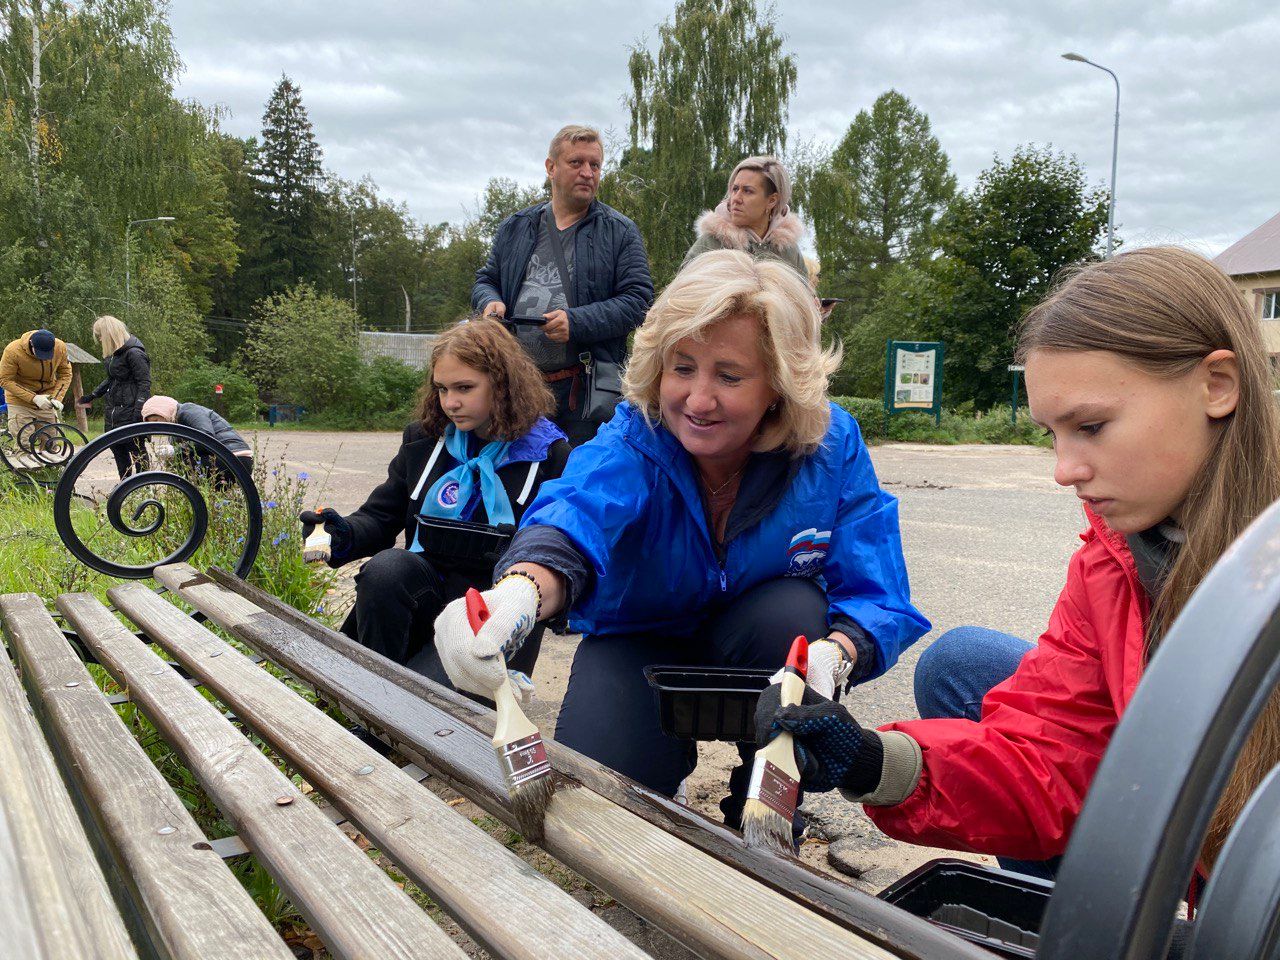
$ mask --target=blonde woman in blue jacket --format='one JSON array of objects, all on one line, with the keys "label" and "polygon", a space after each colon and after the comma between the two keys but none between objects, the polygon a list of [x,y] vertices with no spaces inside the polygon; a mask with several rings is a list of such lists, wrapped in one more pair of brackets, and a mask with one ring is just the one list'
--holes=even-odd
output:
[{"label": "blonde woman in blue jacket", "polygon": [[[545,484],[498,568],[497,585],[485,595],[492,615],[477,637],[471,634],[461,602],[446,607],[435,628],[442,661],[456,687],[490,691],[500,680],[495,653],[513,654],[535,623],[567,610],[571,626],[582,632],[555,739],[669,796],[697,764],[694,743],[665,737],[642,669],[651,663],[778,668],[797,633],[819,641],[810,648],[811,682],[833,693],[837,682],[861,682],[885,672],[929,626],[910,601],[894,497],[881,490],[854,418],[828,400],[826,383],[840,356],[821,347],[819,312],[806,282],[789,265],[718,250],[698,258],[664,291],[638,332],[625,384],[627,401],[595,439],[574,451],[561,478]],[[744,765],[734,772],[722,810],[732,826],[740,817],[754,746],[740,744]]]}]

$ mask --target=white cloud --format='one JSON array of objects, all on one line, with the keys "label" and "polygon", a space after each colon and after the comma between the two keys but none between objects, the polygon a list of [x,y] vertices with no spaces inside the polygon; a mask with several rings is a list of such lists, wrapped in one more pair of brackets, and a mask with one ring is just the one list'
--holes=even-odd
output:
[{"label": "white cloud", "polygon": [[[1280,209],[1274,174],[1280,141],[1274,113],[1280,82],[1280,9],[1265,0],[1179,0],[1142,4],[1082,0],[1043,5],[994,0],[956,6],[951,0],[904,0],[895,4],[823,1],[780,6],[781,27],[800,70],[790,123],[791,141],[839,139],[855,113],[887,88],[899,89],[928,113],[964,187],[998,154],[1006,157],[1022,142],[1048,143],[1079,156],[1095,183],[1110,178],[1113,90],[1110,77],[1086,65],[1062,61],[1058,55],[1072,49],[1114,69],[1123,83],[1116,221],[1129,244],[1172,240],[1215,253]],[[460,218],[492,175],[536,182],[549,135],[565,122],[582,121],[625,132],[628,48],[642,38],[656,43],[657,26],[675,7],[671,0],[497,2],[365,3],[174,0],[171,12],[177,46],[188,66],[178,94],[227,109],[226,129],[239,135],[255,134],[273,85],[284,71],[300,85],[329,169],[350,180],[371,174],[385,193],[428,222]]]}]

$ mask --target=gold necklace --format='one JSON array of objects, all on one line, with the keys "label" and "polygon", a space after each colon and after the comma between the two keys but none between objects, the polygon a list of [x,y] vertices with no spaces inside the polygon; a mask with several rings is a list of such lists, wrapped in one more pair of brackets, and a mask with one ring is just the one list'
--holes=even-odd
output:
[{"label": "gold necklace", "polygon": [[700,474],[703,482],[708,490],[708,498],[714,498],[725,489],[745,470],[745,466],[735,471],[726,481],[714,490],[710,489],[710,484],[706,481],[705,476]]}]

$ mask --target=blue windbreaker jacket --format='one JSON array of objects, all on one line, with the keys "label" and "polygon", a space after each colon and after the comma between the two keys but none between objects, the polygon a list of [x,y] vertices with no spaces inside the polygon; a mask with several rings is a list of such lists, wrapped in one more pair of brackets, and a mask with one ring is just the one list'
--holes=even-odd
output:
[{"label": "blue windbreaker jacket", "polygon": [[811,577],[824,586],[830,602],[829,621],[846,616],[862,627],[873,641],[878,655],[870,679],[894,665],[902,650],[928,631],[930,624],[911,604],[898,524],[897,499],[881,490],[856,421],[844,409],[831,405],[831,425],[817,453],[803,457],[774,508],[727,543],[723,565],[716,555],[691,458],[670,432],[658,424],[651,427],[630,403],[624,403],[595,439],[573,451],[562,477],[546,482],[521,522],[522,529],[543,525],[555,527],[571,540],[595,573],[591,585],[570,610],[570,626],[583,633],[601,635],[647,632],[691,635],[711,603],[722,603],[767,580],[785,576]]}]

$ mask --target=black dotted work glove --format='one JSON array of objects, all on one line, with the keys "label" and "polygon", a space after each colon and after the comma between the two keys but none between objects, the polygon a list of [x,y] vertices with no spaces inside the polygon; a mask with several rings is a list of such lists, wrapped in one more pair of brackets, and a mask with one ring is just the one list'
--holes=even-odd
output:
[{"label": "black dotted work glove", "polygon": [[326,507],[319,511],[305,510],[299,514],[299,519],[303,525],[303,538],[304,542],[312,533],[317,525],[322,525],[332,538],[331,553],[334,558],[340,558],[349,552],[353,539],[353,531],[350,523],[334,509]]},{"label": "black dotted work glove", "polygon": [[846,708],[806,687],[801,705],[780,706],[781,686],[774,683],[761,694],[755,716],[757,745],[763,746],[784,730],[790,732],[795,739],[803,789],[820,793],[843,787],[859,795],[873,792],[882,777],[883,751],[878,734],[861,727]]}]

